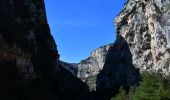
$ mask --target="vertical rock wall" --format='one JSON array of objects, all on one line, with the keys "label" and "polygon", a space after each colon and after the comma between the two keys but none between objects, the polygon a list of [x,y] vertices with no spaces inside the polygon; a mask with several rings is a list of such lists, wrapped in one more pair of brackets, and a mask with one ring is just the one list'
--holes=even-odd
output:
[{"label": "vertical rock wall", "polygon": [[3,100],[69,100],[77,100],[89,98],[88,93],[88,89],[85,83],[82,82],[77,78],[61,67],[59,63],[59,57],[53,37],[51,36],[49,26],[47,22],[46,14],[45,9],[44,0],[1,0],[0,3],[0,94],[0,99]]},{"label": "vertical rock wall", "polygon": [[117,17],[115,20],[115,23],[117,27],[117,34],[122,36],[127,42],[130,48],[131,54],[132,52],[133,63],[135,67],[140,69],[141,73],[143,71],[147,71],[160,72],[165,74],[168,75],[170,71],[170,48],[169,43],[170,45],[169,37],[170,33],[169,29],[170,25],[169,23],[170,17],[170,4],[169,0],[128,0],[127,4],[125,6],[122,11]]}]

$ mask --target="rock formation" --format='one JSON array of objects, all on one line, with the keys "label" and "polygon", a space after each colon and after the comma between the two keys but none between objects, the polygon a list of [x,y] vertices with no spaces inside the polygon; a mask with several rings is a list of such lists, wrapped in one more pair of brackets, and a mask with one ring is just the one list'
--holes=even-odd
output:
[{"label": "rock formation", "polygon": [[135,86],[134,87],[138,85],[139,77],[139,73],[138,69],[135,68],[132,63],[132,55],[130,51],[129,47],[126,41],[123,37],[119,36],[117,36],[117,38],[113,46],[110,47],[106,56],[106,57],[103,69],[100,72],[97,76],[96,83],[96,94],[98,98],[98,100],[108,100],[116,94],[118,93],[120,86],[123,86],[128,92],[128,90],[131,86]]},{"label": "rock formation", "polygon": [[87,83],[89,86],[91,91],[96,90],[96,79],[97,75],[103,68],[105,61],[106,56],[110,47],[111,46],[114,44],[107,44],[109,45],[102,46],[98,48],[94,51],[91,53],[90,57],[86,59],[81,61],[78,65],[78,76],[77,74],[78,78],[79,78],[83,81]]},{"label": "rock formation", "polygon": [[[84,100],[90,100],[89,90],[87,85],[71,74],[77,75],[76,67],[73,71],[71,67],[67,68],[68,65],[59,61],[59,55],[54,40],[50,33],[45,11],[44,0],[1,0],[0,3],[0,72],[0,99],[3,100]],[[96,50],[92,53],[90,57],[78,64],[78,77],[89,85],[91,91],[95,91],[94,94],[95,100],[109,100],[110,97],[118,92],[118,90],[121,85],[127,90],[132,86],[138,85],[139,77],[139,72],[147,71],[158,72],[168,75],[170,71],[170,0],[128,0],[120,14],[116,17],[115,22],[117,30],[117,38],[115,43],[111,45],[107,45]],[[72,73],[69,72],[70,68]]]},{"label": "rock formation", "polygon": [[0,63],[0,93],[1,91],[0,98],[2,100],[69,100],[78,100],[87,98],[88,93],[88,89],[86,85],[73,75],[69,72],[61,67],[59,63],[59,57],[54,40],[50,33],[50,30],[48,25],[45,11],[44,0],[1,0],[0,3]]},{"label": "rock formation", "polygon": [[121,85],[126,89],[128,90],[131,86],[136,86],[138,85],[139,77],[139,70],[135,68],[133,64],[132,63],[132,55],[128,44],[125,39],[121,36],[118,35],[116,40],[114,44],[111,44],[103,46],[97,49],[93,52],[92,52],[90,57],[85,60],[81,61],[78,65],[78,78],[87,83],[89,87],[91,92],[95,94],[96,100],[109,100],[110,98],[111,97],[118,92],[119,88]]},{"label": "rock formation", "polygon": [[117,34],[122,36],[127,42],[129,46],[132,56],[133,65],[137,68],[139,68],[141,72],[146,71],[160,72],[164,74],[168,75],[170,71],[170,30],[169,32],[170,26],[169,22],[170,18],[170,4],[169,0],[128,0],[128,1],[122,11],[117,17],[115,20],[115,23],[117,27]]},{"label": "rock formation", "polygon": [[93,52],[92,52],[90,57],[85,60],[81,61],[78,65],[78,78],[87,83],[91,92],[95,94],[96,100],[109,100],[110,98],[111,97],[118,92],[119,88],[121,85],[126,89],[128,90],[131,86],[136,86],[138,85],[139,77],[139,70],[135,68],[133,64],[132,63],[132,55],[128,44],[125,39],[121,36],[118,35],[116,40],[114,44],[111,44],[103,46],[97,49]]},{"label": "rock formation", "polygon": [[[107,100],[112,94],[115,94],[121,84],[126,90],[132,86],[136,86],[138,82],[139,78],[138,71],[143,72],[143,71],[156,72],[162,73],[165,75],[169,75],[170,71],[170,14],[170,0],[128,0],[120,14],[116,17],[115,21],[117,32],[117,37],[116,41],[113,46],[109,48],[106,58],[104,62],[104,66],[98,75],[98,69],[96,70],[96,66],[91,67],[98,64],[86,64],[80,65],[86,67],[82,67],[80,71],[82,71],[80,76],[86,77],[93,76],[93,74],[97,75],[97,79],[92,79],[92,81],[97,80],[96,86],[98,94],[108,98],[102,98]],[[96,63],[92,60],[86,60],[90,62]]]},{"label": "rock formation", "polygon": [[104,99],[108,99],[112,94],[115,94],[121,84],[126,90],[132,86],[136,86],[139,79],[138,70],[141,72],[145,71],[152,72],[157,72],[161,73],[165,75],[169,75],[170,69],[170,30],[169,32],[170,26],[169,22],[170,18],[170,0],[128,0],[123,9],[121,13],[116,17],[115,22],[117,30],[117,38],[114,46],[110,48],[108,55],[106,58],[105,64],[103,70],[98,74],[97,79],[97,91],[100,96]]}]

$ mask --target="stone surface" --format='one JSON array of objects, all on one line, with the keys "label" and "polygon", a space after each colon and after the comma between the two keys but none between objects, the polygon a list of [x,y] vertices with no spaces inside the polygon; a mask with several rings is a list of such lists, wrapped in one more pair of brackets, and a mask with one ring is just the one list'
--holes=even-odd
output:
[{"label": "stone surface", "polygon": [[103,69],[100,72],[97,76],[96,83],[96,94],[98,98],[97,100],[108,100],[112,97],[118,93],[120,86],[123,86],[127,91],[130,87],[134,86],[134,87],[138,85],[139,77],[139,73],[138,69],[136,69],[132,63],[132,55],[128,45],[125,39],[121,36],[117,36],[117,38],[113,46],[110,47],[106,56],[106,57]]},{"label": "stone surface", "polygon": [[[121,85],[128,90],[132,86],[138,85],[139,77],[139,72],[147,71],[152,72],[159,72],[165,74],[163,75],[168,75],[170,71],[170,0],[128,0],[123,9],[120,13],[115,19],[116,28],[117,32],[117,38],[115,43],[110,48],[107,53],[105,61],[102,61],[104,65],[101,70],[97,62],[91,57],[85,61],[85,65],[80,63],[80,67],[78,75],[86,78],[90,77],[89,80],[85,79],[86,82],[92,84],[93,90],[95,86],[96,88],[97,94],[102,96],[100,97],[104,99],[108,99],[111,95],[116,93]],[[89,76],[93,76],[97,74],[97,78]]]},{"label": "stone surface", "polygon": [[97,94],[103,99],[110,99],[111,95],[116,93],[121,85],[128,90],[132,86],[136,86],[139,80],[139,74],[138,69],[142,73],[143,71],[163,73],[165,75],[169,75],[170,69],[170,32],[170,26],[169,22],[170,18],[170,0],[128,0],[120,14],[115,18],[115,22],[117,31],[117,38],[114,46],[110,48],[108,55],[106,58],[105,64],[103,70],[98,74],[97,79]]},{"label": "stone surface", "polygon": [[77,74],[78,78],[79,78],[83,81],[87,83],[89,86],[91,91],[96,90],[96,78],[98,74],[103,68],[105,61],[106,56],[110,47],[111,46],[114,44],[107,44],[109,45],[102,46],[98,48],[94,51],[91,53],[90,57],[86,59],[81,61],[78,65],[78,76]]},{"label": "stone surface", "polygon": [[102,70],[104,65],[106,56],[109,49],[112,44],[108,44],[110,45],[106,45],[98,48],[94,51],[91,53],[90,57],[86,59],[81,61],[78,65],[78,77],[81,78],[85,78],[97,75],[98,74],[100,70]]},{"label": "stone surface", "polygon": [[1,0],[0,3],[0,94],[0,99],[3,100],[72,100],[89,99],[88,92],[88,88],[85,83],[81,82],[81,81],[66,70],[62,68],[59,62],[59,57],[53,37],[51,36],[49,27],[47,21],[44,3],[44,0]]},{"label": "stone surface", "polygon": [[[0,72],[0,99],[3,100],[72,100],[90,100],[89,90],[88,88],[94,93],[95,100],[109,100],[111,96],[117,93],[119,88],[121,85],[127,90],[132,86],[137,86],[139,79],[139,72],[147,71],[160,72],[166,75],[168,75],[170,71],[170,4],[169,0],[128,0],[120,14],[116,17],[115,21],[117,32],[117,38],[114,44],[104,46],[97,49],[92,53],[90,57],[78,64],[78,73],[76,68],[65,63],[64,64],[59,61],[59,55],[48,25],[45,10],[44,1],[42,0],[33,1],[29,0],[1,0],[0,3]],[[72,76],[77,74],[78,77]],[[80,81],[80,79],[84,81],[85,82]],[[65,66],[70,66],[69,68]],[[84,82],[88,84],[88,86]]]},{"label": "stone surface", "polygon": [[169,22],[170,18],[170,4],[169,0],[128,0],[128,1],[122,11],[117,17],[115,20],[115,23],[117,27],[117,34],[122,36],[127,42],[129,46],[132,56],[133,65],[137,68],[139,68],[141,72],[146,71],[160,72],[166,75],[168,75],[170,71],[170,48],[169,50],[170,44],[170,26]]}]

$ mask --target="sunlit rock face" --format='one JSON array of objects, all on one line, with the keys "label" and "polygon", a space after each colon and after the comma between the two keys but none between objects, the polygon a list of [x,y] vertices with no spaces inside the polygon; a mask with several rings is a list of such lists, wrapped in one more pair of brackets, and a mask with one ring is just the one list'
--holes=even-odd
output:
[{"label": "sunlit rock face", "polygon": [[85,83],[82,82],[65,69],[63,69],[59,63],[59,57],[54,40],[50,33],[50,30],[48,25],[45,11],[44,0],[1,0],[0,3],[0,93],[1,91],[0,98],[2,100],[67,100],[71,99],[74,100],[81,100],[81,98],[86,100],[90,96],[88,96],[88,89]]},{"label": "sunlit rock face", "polygon": [[104,99],[108,99],[118,92],[119,88],[122,85],[127,91],[130,87],[137,86],[139,81],[139,71],[141,72],[145,71],[160,72],[166,75],[168,75],[170,71],[170,33],[169,29],[170,27],[170,4],[169,0],[128,0],[120,14],[116,17],[115,21],[117,32],[117,36],[116,41],[113,46],[110,47],[107,54],[103,68],[97,76],[96,83],[96,92],[100,98]]},{"label": "sunlit rock face", "polygon": [[170,71],[170,19],[170,4],[169,0],[128,0],[128,1],[122,11],[117,17],[115,20],[115,23],[117,27],[117,34],[122,36],[127,42],[130,48],[131,54],[132,52],[132,57],[133,65],[137,68],[139,68],[141,72],[144,71],[149,71],[160,72],[165,74],[168,75]]},{"label": "sunlit rock face", "polygon": [[98,74],[103,68],[105,61],[106,56],[110,47],[111,46],[114,44],[107,44],[109,45],[102,46],[98,48],[94,51],[91,53],[90,57],[82,61],[78,64],[78,76],[77,74],[78,78],[79,78],[83,81],[87,83],[89,86],[91,91],[96,90],[96,78]]}]

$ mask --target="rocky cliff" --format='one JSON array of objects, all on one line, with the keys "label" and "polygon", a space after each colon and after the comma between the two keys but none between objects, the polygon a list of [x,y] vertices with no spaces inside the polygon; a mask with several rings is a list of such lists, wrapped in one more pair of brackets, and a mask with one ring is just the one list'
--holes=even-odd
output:
[{"label": "rocky cliff", "polygon": [[128,91],[131,87],[135,87],[138,85],[139,77],[139,70],[135,68],[133,64],[132,63],[132,55],[128,44],[124,38],[120,36],[117,36],[117,38],[114,44],[110,47],[106,56],[105,62],[102,70],[97,74],[96,85],[96,94],[98,98],[99,96],[98,100],[108,100],[112,97],[118,93],[120,86],[121,86],[126,90]]},{"label": "rocky cliff", "polygon": [[78,76],[77,74],[78,78],[79,78],[83,81],[87,83],[89,86],[91,91],[96,90],[96,79],[97,75],[103,68],[105,61],[106,56],[110,47],[111,46],[114,44],[107,44],[109,45],[102,46],[98,48],[94,51],[91,53],[90,57],[89,57],[86,59],[81,61],[78,65]]},{"label": "rocky cliff", "polygon": [[121,85],[128,90],[132,86],[138,85],[139,77],[139,72],[147,71],[152,72],[157,72],[162,73],[165,75],[169,75],[170,71],[170,0],[128,0],[120,14],[115,18],[115,22],[117,31],[117,38],[115,43],[109,49],[107,53],[105,61],[103,61],[104,65],[101,71],[101,67],[99,67],[98,62],[94,62],[93,57],[88,58],[91,60],[85,60],[85,64],[80,63],[80,67],[79,76],[87,77],[97,75],[97,79],[95,78],[89,81],[96,81],[95,86],[97,90],[97,94],[101,95],[101,98],[108,99],[111,95],[116,93]]},{"label": "rocky cliff", "polygon": [[95,94],[96,100],[109,100],[114,94],[118,93],[119,87],[122,86],[127,90],[132,86],[136,86],[138,85],[139,77],[139,70],[135,68],[132,62],[132,55],[128,44],[125,39],[121,36],[118,35],[116,40],[114,44],[111,44],[103,46],[97,49],[93,52],[92,52],[90,57],[85,60],[81,61],[78,65],[78,79],[79,77],[82,81],[86,82],[89,87],[90,91]]},{"label": "rocky cliff", "polygon": [[102,46],[98,48],[94,51],[91,53],[90,57],[89,57],[86,59],[81,61],[78,65],[78,77],[81,78],[87,78],[92,76],[96,76],[100,71],[101,70],[102,70],[104,65],[106,56],[109,49],[113,44],[107,44],[109,45]]},{"label": "rocky cliff", "polygon": [[[0,72],[0,99],[3,100],[84,100],[90,99],[89,90],[87,85],[65,69],[63,67],[59,60],[59,55],[57,51],[56,45],[50,33],[45,11],[44,0],[1,0],[0,3]],[[95,100],[109,100],[109,98],[118,92],[120,86],[123,86],[127,90],[132,86],[137,86],[139,79],[139,72],[147,71],[160,72],[168,76],[170,69],[170,0],[128,0],[120,14],[116,17],[115,22],[117,30],[117,38],[114,44],[101,47],[94,51],[88,59],[82,61],[78,66],[78,77],[89,85],[91,91],[95,90],[94,94]]]},{"label": "rocky cliff", "polygon": [[97,92],[104,97],[101,98],[109,97],[110,93],[115,94],[121,84],[126,90],[132,86],[136,86],[139,80],[138,70],[141,72],[145,71],[152,72],[158,72],[163,74],[168,75],[170,71],[170,31],[169,32],[170,26],[170,0],[128,0],[123,9],[121,13],[116,17],[115,21],[117,32],[117,38],[115,44],[110,49],[107,57],[105,63],[103,70],[98,74],[97,79]]},{"label": "rocky cliff", "polygon": [[125,6],[122,11],[117,17],[115,20],[115,23],[117,27],[117,34],[123,37],[127,42],[129,46],[130,50],[132,54],[132,62],[135,67],[140,69],[141,73],[143,71],[147,71],[160,72],[165,74],[168,75],[170,71],[170,21],[169,23],[170,17],[170,4],[169,0],[128,0]]},{"label": "rocky cliff", "polygon": [[88,89],[86,85],[77,78],[61,67],[59,61],[59,57],[54,40],[50,33],[50,30],[48,25],[45,11],[44,0],[1,0],[0,3],[0,63],[0,93],[1,91],[0,98],[2,100],[69,100],[80,100],[80,98],[84,99],[88,97]]}]

